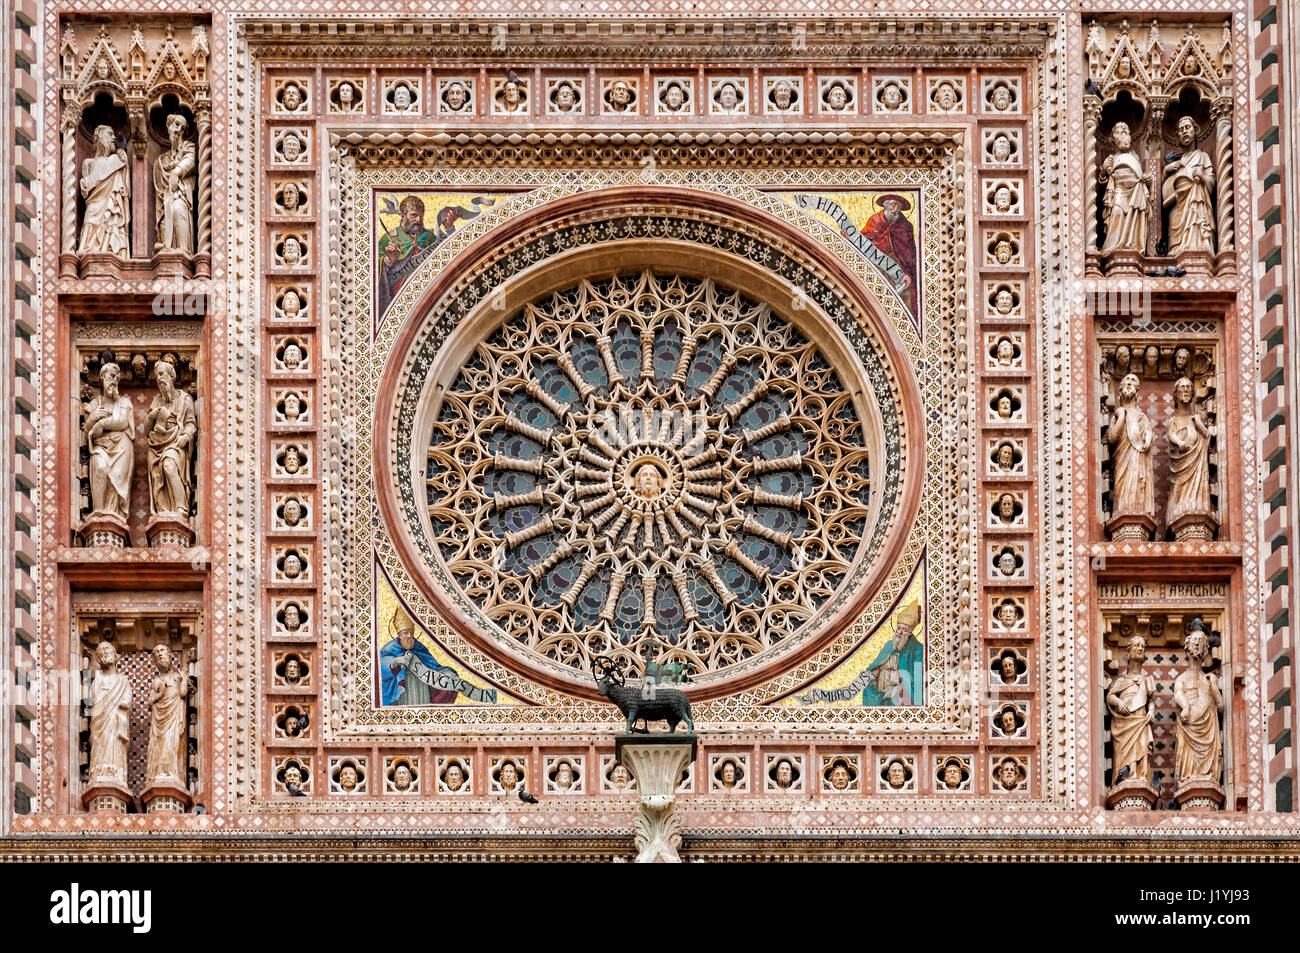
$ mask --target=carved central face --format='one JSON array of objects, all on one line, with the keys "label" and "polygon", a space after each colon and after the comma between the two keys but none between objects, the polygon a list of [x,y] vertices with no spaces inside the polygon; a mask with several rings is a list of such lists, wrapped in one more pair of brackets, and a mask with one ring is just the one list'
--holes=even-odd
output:
[{"label": "carved central face", "polygon": [[339,778],[339,787],[346,792],[351,792],[357,787],[358,781],[357,769],[350,765],[345,765],[340,769]]},{"label": "carved central face", "polygon": [[999,111],[1006,111],[1010,106],[1011,101],[1009,88],[1004,85],[999,85],[994,88],[992,95],[992,104],[995,109]]},{"label": "carved central face", "polygon": [[999,468],[1005,471],[1009,471],[1013,469],[1014,463],[1014,448],[1009,444],[1002,444],[997,451],[997,461]]},{"label": "carved central face", "polygon": [[338,87],[338,98],[340,103],[345,106],[350,105],[355,97],[354,89],[351,83],[345,82]]},{"label": "carved central face", "polygon": [[777,785],[782,788],[786,788],[790,787],[793,781],[793,771],[790,762],[783,760],[777,764],[776,779]]},{"label": "carved central face", "polygon": [[1189,117],[1183,117],[1179,122],[1178,126],[1179,138],[1180,144],[1185,148],[1190,148],[1195,144],[1197,136],[1197,128],[1195,122]]},{"label": "carved central face", "polygon": [[1124,123],[1117,123],[1113,131],[1113,136],[1116,148],[1121,152],[1126,152],[1130,149],[1131,143],[1131,137],[1129,127]]},{"label": "carved central face", "polygon": [[1194,393],[1192,382],[1186,378],[1180,378],[1175,385],[1174,392],[1176,403],[1183,405],[1190,405],[1193,399]]},{"label": "carved central face", "polygon": [[950,789],[959,789],[962,783],[962,771],[960,766],[956,763],[950,763],[945,766],[943,775],[945,786]]},{"label": "carved central face", "polygon": [[680,86],[673,84],[668,87],[665,94],[666,102],[669,109],[675,111],[681,108],[684,102],[684,94]]},{"label": "carved central face", "polygon": [[468,99],[468,92],[460,83],[453,83],[447,89],[445,95],[445,100],[450,109],[454,112],[459,112],[465,105]]},{"label": "carved central face", "polygon": [[1017,722],[1015,712],[1010,709],[1002,711],[1001,720],[1001,725],[1003,732],[1009,736],[1014,735],[1017,729]]},{"label": "carved central face", "polygon": [[291,631],[295,630],[301,625],[301,616],[299,608],[296,604],[290,603],[284,610],[285,627]]},{"label": "carved central face", "polygon": [[618,81],[611,86],[609,97],[612,104],[617,108],[621,109],[625,107],[630,103],[631,97],[631,93],[629,85],[622,81]]},{"label": "carved central face", "polygon": [[117,661],[117,653],[113,643],[106,642],[100,642],[96,649],[96,657],[101,666],[108,667]]},{"label": "carved central face", "polygon": [[399,84],[394,88],[393,97],[394,107],[399,111],[405,111],[410,108],[412,101],[412,95],[410,90],[405,84]]},{"label": "carved central face", "polygon": [[658,498],[663,490],[665,479],[665,475],[655,463],[645,463],[638,466],[633,474],[633,484],[632,491],[643,500],[652,501]]},{"label": "carved central face", "polygon": [[1000,664],[1003,681],[1008,684],[1015,683],[1018,673],[1018,668],[1015,657],[1008,655],[1003,657]]},{"label": "carved central face", "polygon": [[291,765],[285,768],[283,777],[286,785],[291,785],[295,787],[300,787],[302,782],[302,777],[300,769],[297,766]]},{"label": "carved central face", "polygon": [[737,89],[734,85],[729,83],[723,85],[719,91],[719,103],[724,110],[730,111],[735,109],[739,101]]},{"label": "carved central face", "polygon": [[882,91],[882,100],[886,108],[893,110],[898,108],[901,104],[902,100],[902,95],[899,87],[895,84],[887,84]]},{"label": "carved central face", "polygon": [[[1008,603],[999,608],[999,619],[1004,629],[1013,629],[1017,620],[1017,613],[1013,604]],[[1012,674],[1014,678],[1014,663],[1012,663]]]},{"label": "carved central face", "polygon": [[282,153],[287,161],[293,162],[297,159],[301,152],[301,143],[297,136],[290,134],[285,137],[282,142]]},{"label": "carved central face", "polygon": [[393,775],[393,784],[394,788],[400,791],[405,791],[409,789],[412,783],[412,777],[410,769],[404,764],[399,764],[395,769]]},{"label": "carved central face", "polygon": [[838,84],[831,86],[827,94],[827,100],[828,104],[832,110],[839,111],[845,108],[847,101],[847,94],[843,86]]},{"label": "carved central face", "polygon": [[948,83],[942,83],[938,88],[936,92],[936,101],[939,107],[943,110],[948,111],[953,109],[956,103],[956,95],[954,87]]},{"label": "carved central face", "polygon": [[285,109],[291,112],[296,111],[302,103],[302,95],[300,89],[295,85],[291,84],[285,88],[282,97],[282,101]]},{"label": "carved central face", "polygon": [[509,82],[504,86],[503,96],[505,105],[508,109],[513,110],[521,103],[522,97],[519,85],[513,82]]},{"label": "carved central face", "polygon": [[782,82],[775,87],[773,96],[775,104],[779,110],[784,111],[790,108],[793,98],[793,90],[789,84]]},{"label": "carved central face", "polygon": [[556,105],[559,110],[565,112],[569,111],[575,105],[576,99],[576,93],[568,83],[560,85],[556,91],[555,98]]},{"label": "carved central face", "polygon": [[567,763],[561,763],[557,769],[555,779],[556,787],[562,789],[567,789],[572,786],[574,779],[573,771]]},{"label": "carved central face", "polygon": [[295,682],[300,678],[300,663],[295,659],[291,658],[286,661],[284,673],[286,681]]},{"label": "carved central face", "polygon": [[734,786],[736,782],[736,765],[729,761],[723,764],[721,771],[721,781],[724,786],[729,788]]},{"label": "carved central face", "polygon": [[445,776],[445,781],[447,788],[453,791],[459,791],[465,780],[463,771],[458,764],[453,763],[446,769]]},{"label": "carved central face", "polygon": [[842,763],[837,763],[831,772],[830,779],[832,787],[836,790],[845,790],[850,786],[851,777],[847,767]]}]

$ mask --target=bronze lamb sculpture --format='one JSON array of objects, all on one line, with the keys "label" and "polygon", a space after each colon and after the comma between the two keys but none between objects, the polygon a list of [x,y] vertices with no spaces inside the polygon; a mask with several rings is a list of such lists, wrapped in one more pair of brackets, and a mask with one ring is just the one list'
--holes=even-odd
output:
[{"label": "bronze lamb sculpture", "polygon": [[[669,733],[673,733],[679,723],[685,722],[687,732],[693,732],[693,721],[689,699],[682,690],[665,683],[688,679],[682,666],[669,666],[647,665],[645,678],[640,684],[627,685],[624,669],[625,660],[606,656],[597,656],[591,664],[598,692],[612,701],[626,717],[626,732],[649,733],[648,721],[667,721]],[[642,728],[635,727],[638,720],[642,723]]]}]

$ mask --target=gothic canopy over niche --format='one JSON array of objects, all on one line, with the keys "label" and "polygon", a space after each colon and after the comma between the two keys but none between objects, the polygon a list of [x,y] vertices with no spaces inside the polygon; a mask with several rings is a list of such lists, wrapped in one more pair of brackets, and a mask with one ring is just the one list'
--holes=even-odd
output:
[{"label": "gothic canopy over niche", "polygon": [[[819,275],[820,293],[808,295],[801,264],[754,244],[746,260],[703,244],[684,254],[683,242],[711,231],[726,244],[726,227],[645,214],[612,219],[599,250],[559,256],[513,279],[461,321],[434,356],[425,348],[405,368],[393,431],[398,450],[394,476],[418,570],[431,583],[432,595],[485,642],[484,649],[544,678],[583,688],[595,655],[689,663],[701,688],[805,656],[841,627],[870,592],[905,511],[908,418],[883,324],[843,288]],[[448,322],[446,299],[421,314],[424,328]]]}]

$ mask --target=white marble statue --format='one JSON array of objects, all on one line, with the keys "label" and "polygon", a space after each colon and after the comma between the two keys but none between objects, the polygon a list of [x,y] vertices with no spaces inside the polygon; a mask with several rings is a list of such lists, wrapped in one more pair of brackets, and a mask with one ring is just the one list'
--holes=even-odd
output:
[{"label": "white marble statue", "polygon": [[1195,121],[1189,116],[1183,116],[1178,123],[1179,143],[1185,150],[1181,157],[1166,165],[1162,191],[1163,206],[1171,209],[1169,223],[1169,252],[1174,255],[1184,252],[1213,252],[1215,227],[1211,193],[1215,180],[1213,162],[1207,153],[1195,148],[1198,130]]},{"label": "white marble statue", "polygon": [[189,516],[192,498],[191,465],[197,422],[193,401],[188,393],[175,387],[175,371],[171,363],[161,360],[155,364],[155,374],[159,390],[150,407],[147,422],[148,458],[151,511],[156,516],[165,515],[184,520]]},{"label": "white marble statue", "polygon": [[129,258],[128,238],[130,215],[130,172],[125,150],[114,148],[116,143],[114,130],[109,125],[99,125],[94,132],[94,155],[83,161],[79,188],[85,201],[85,209],[78,253],[106,253]]},{"label": "white marble statue", "polygon": [[1120,250],[1142,251],[1147,240],[1151,175],[1144,170],[1142,159],[1132,147],[1130,131],[1127,123],[1119,122],[1112,131],[1116,151],[1106,158],[1102,167],[1100,178],[1107,183],[1103,201],[1106,234],[1102,253]]},{"label": "white marble statue", "polygon": [[176,666],[175,657],[166,643],[160,643],[153,648],[153,656],[158,675],[152,681],[150,703],[151,718],[145,777],[146,784],[167,783],[184,788],[186,784],[185,768],[187,748],[186,725],[186,701],[189,689],[188,679]]},{"label": "white marble statue", "polygon": [[89,781],[92,785],[98,782],[110,782],[124,786],[127,781],[127,759],[130,729],[131,687],[127,676],[118,670],[118,654],[112,642],[101,641],[96,648],[95,657],[100,669],[95,675],[92,691],[92,711],[90,717],[90,758]]},{"label": "white marble statue", "polygon": [[196,152],[194,144],[184,139],[188,121],[181,114],[175,113],[167,117],[166,124],[170,147],[156,160],[154,168],[154,181],[157,215],[156,249],[160,250],[177,251],[192,255],[195,248],[193,215],[196,181]]},{"label": "white marble statue", "polygon": [[124,522],[128,519],[131,482],[134,465],[133,439],[135,435],[134,408],[130,399],[119,393],[120,369],[117,364],[109,362],[102,365],[100,372],[102,393],[92,399],[86,409],[84,432],[89,450],[89,475],[92,515],[108,515]]}]

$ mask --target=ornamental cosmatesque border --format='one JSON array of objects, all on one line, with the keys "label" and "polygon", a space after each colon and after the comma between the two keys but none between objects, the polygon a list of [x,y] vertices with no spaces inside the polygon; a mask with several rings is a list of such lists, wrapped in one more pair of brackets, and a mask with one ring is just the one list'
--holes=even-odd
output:
[{"label": "ornamental cosmatesque border", "polygon": [[[919,189],[929,222],[942,221],[962,192],[961,179],[944,174],[954,161],[954,143],[945,139],[947,163],[935,163],[933,147],[912,167],[902,147],[900,164],[833,174],[809,168],[774,176],[761,170],[661,171],[659,180],[737,199],[792,223],[833,254],[878,301],[920,379],[926,431],[924,492],[921,508],[889,572],[860,613],[807,657],[793,661],[775,677],[697,705],[702,723],[740,726],[757,723],[847,724],[947,731],[969,730],[969,703],[952,692],[952,670],[970,637],[968,622],[952,608],[951,583],[963,562],[964,541],[942,531],[956,516],[957,486],[970,477],[961,463],[968,453],[968,424],[956,414],[955,353],[960,346],[952,309],[942,307],[943,296],[962,287],[953,265],[962,260],[959,241],[933,227],[922,233],[920,269],[926,286],[925,334],[919,334],[889,285],[841,235],[776,195],[776,189]],[[456,295],[480,298],[495,286],[481,277],[482,261],[466,267],[457,256],[511,219],[582,192],[644,183],[641,172],[584,170],[578,183],[543,170],[453,170],[358,168],[360,158],[336,147],[333,157],[344,205],[334,259],[341,287],[339,338],[354,385],[342,390],[358,399],[345,412],[358,437],[353,460],[371,460],[376,395],[383,364],[417,299],[456,259]],[[340,736],[418,732],[421,725],[457,724],[466,732],[510,725],[569,730],[610,721],[608,707],[537,681],[524,666],[495,658],[447,624],[424,596],[373,503],[348,493],[356,509],[339,520],[357,529],[347,544],[347,583],[330,594],[341,603],[344,587],[349,596],[344,614],[355,621],[338,654],[357,691],[336,693],[329,701],[341,718]],[[466,713],[469,707],[377,708],[368,689],[373,669],[373,577],[364,562],[369,552],[376,556],[429,637],[447,647],[465,666],[524,701],[525,705]],[[449,188],[515,192],[443,243],[405,284],[371,342],[369,289],[345,276],[367,273],[373,241],[369,216],[371,191],[433,184]],[[770,702],[812,684],[881,632],[922,561],[926,561],[927,704],[908,708],[768,708]],[[860,327],[849,326],[875,392],[884,397],[893,441],[898,441],[897,390]],[[442,337],[426,333],[422,350],[407,352],[403,374],[416,367],[426,374]],[[422,387],[408,379],[399,413],[413,421]],[[363,488],[366,472],[341,461],[341,485]],[[840,588],[830,612],[840,610],[857,592],[851,583]],[[715,221],[700,233],[725,243],[735,240]],[[400,439],[398,472],[409,472],[411,443]],[[868,542],[877,551],[886,540],[887,516]],[[446,335],[455,325],[444,316],[424,329]],[[635,215],[622,215],[619,226],[634,235],[641,228]],[[511,239],[511,252],[541,245],[524,236]],[[408,486],[405,526],[419,513]],[[530,264],[543,254],[524,250],[518,261]],[[801,278],[796,262],[789,261],[786,280]],[[469,312],[468,298],[456,302],[458,316]],[[679,209],[675,220],[686,225],[692,217]],[[757,250],[765,236],[747,235]],[[455,596],[455,586],[443,586],[442,593]],[[656,229],[675,217],[661,215]],[[500,256],[491,263],[500,276]]]}]

